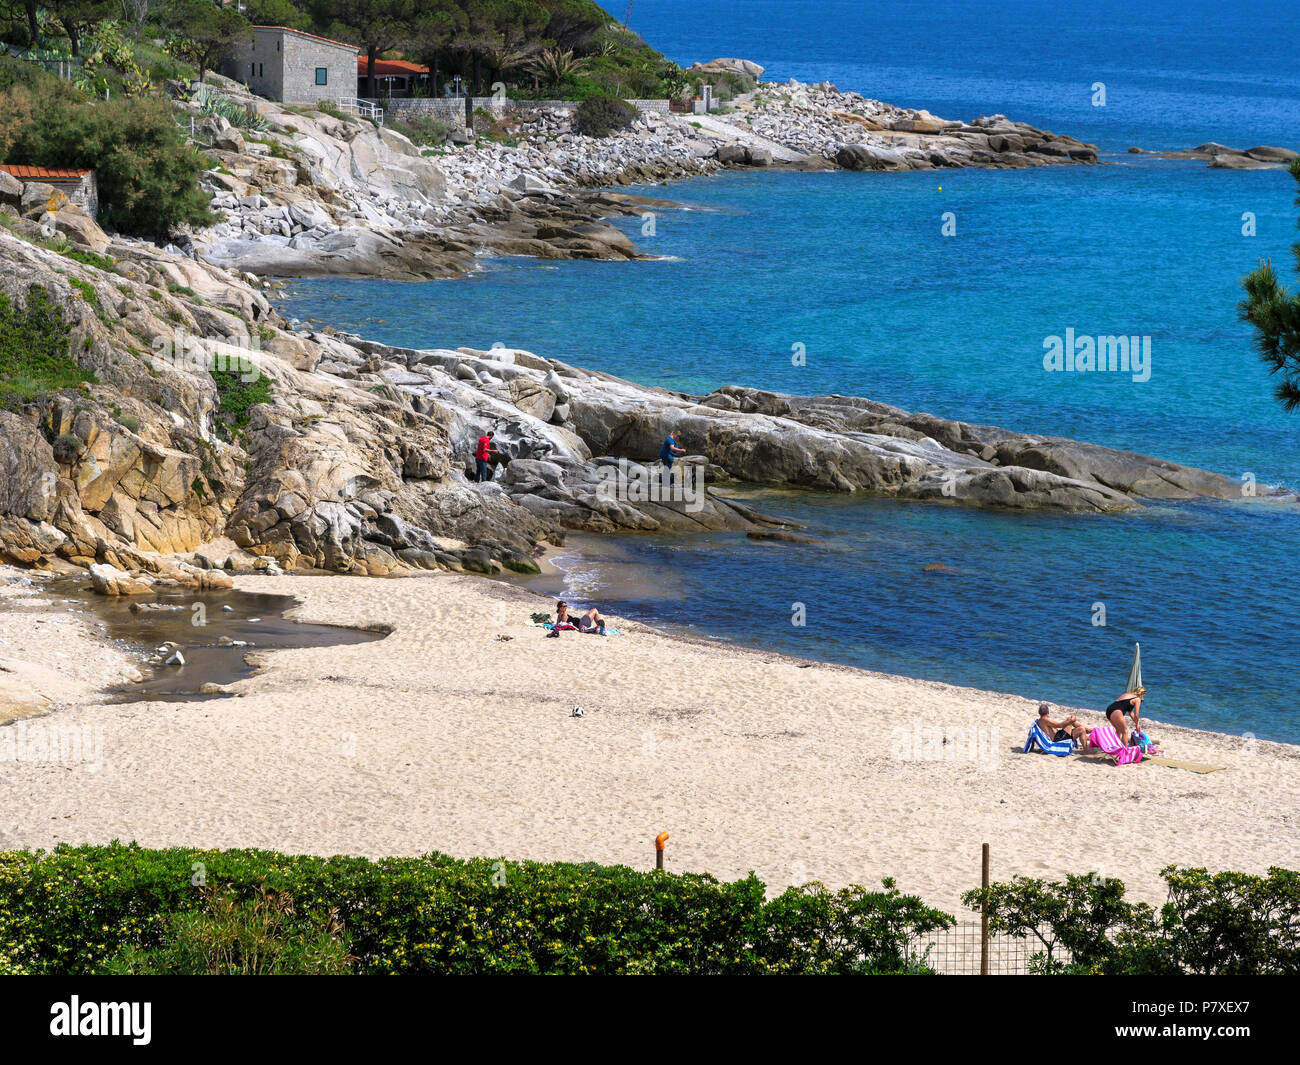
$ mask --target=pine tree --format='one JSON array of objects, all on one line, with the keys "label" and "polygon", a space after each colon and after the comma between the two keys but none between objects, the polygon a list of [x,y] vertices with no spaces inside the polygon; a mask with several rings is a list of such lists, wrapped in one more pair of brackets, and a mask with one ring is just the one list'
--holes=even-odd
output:
[{"label": "pine tree", "polygon": [[[1255,344],[1261,358],[1270,368],[1270,373],[1282,375],[1273,393],[1289,413],[1300,407],[1300,289],[1291,294],[1279,281],[1270,263],[1262,262],[1259,268],[1244,278],[1242,284],[1248,296],[1238,306],[1239,318],[1254,326],[1256,331]],[[1300,158],[1290,164],[1290,174],[1300,185]],[[1300,241],[1292,247],[1300,271]],[[1295,201],[1300,207],[1300,193]]]}]

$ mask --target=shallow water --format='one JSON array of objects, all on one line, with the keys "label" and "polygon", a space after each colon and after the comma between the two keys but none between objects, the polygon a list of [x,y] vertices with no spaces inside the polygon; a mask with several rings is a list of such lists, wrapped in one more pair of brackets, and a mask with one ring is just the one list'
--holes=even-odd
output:
[{"label": "shallow water", "polygon": [[[246,593],[240,591],[160,594],[155,597],[103,597],[87,589],[82,581],[68,580],[51,583],[48,593],[59,603],[92,616],[105,624],[104,635],[131,657],[146,678],[142,683],[125,685],[112,693],[107,702],[186,701],[223,697],[205,694],[200,689],[207,683],[227,685],[254,675],[257,669],[245,660],[252,651],[358,644],[383,639],[383,634],[349,628],[291,621],[283,615],[297,604],[294,597]],[[183,666],[166,666],[161,648],[170,643],[179,647],[186,661]],[[132,604],[156,605],[165,609],[132,612]],[[222,645],[222,639],[244,642],[245,646]]]}]

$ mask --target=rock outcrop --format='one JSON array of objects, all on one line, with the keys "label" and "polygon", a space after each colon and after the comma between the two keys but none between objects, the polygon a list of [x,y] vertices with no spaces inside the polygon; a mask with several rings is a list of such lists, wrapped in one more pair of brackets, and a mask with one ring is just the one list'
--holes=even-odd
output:
[{"label": "rock outcrop", "polygon": [[[230,569],[259,568],[379,575],[426,567],[483,573],[533,570],[543,544],[561,544],[567,532],[738,530],[765,535],[782,525],[725,496],[727,480],[982,506],[1110,511],[1153,499],[1234,496],[1239,487],[1230,479],[1127,452],[959,422],[846,396],[796,397],[731,386],[700,397],[651,388],[516,349],[407,350],[336,332],[290,329],[251,280],[176,252],[135,240],[109,239],[97,267],[46,247],[48,222],[11,212],[0,234],[0,290],[12,308],[55,307],[62,323],[46,323],[87,378],[79,387],[33,390],[0,412],[0,562],[84,567],[104,594],[132,595],[171,585],[199,589],[228,587]],[[492,482],[473,483],[471,458],[476,438],[491,429],[502,458]],[[690,454],[669,483],[655,456],[669,431]]]},{"label": "rock outcrop", "polygon": [[1236,149],[1214,142],[1208,142],[1189,149],[1175,151],[1147,152],[1137,148],[1129,148],[1130,153],[1155,155],[1161,159],[1205,161],[1210,168],[1240,170],[1269,170],[1287,167],[1300,157],[1300,152],[1287,148],[1267,146],[1258,146],[1247,149]]}]

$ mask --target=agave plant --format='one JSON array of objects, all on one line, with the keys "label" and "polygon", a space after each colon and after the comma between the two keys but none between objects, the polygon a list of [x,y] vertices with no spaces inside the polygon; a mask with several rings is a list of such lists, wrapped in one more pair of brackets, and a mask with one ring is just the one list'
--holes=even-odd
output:
[{"label": "agave plant", "polygon": [[561,86],[572,77],[583,72],[587,64],[585,59],[576,57],[572,51],[552,48],[544,50],[534,57],[529,66],[529,71],[547,86],[556,87]]},{"label": "agave plant", "polygon": [[221,117],[237,128],[254,132],[263,132],[269,128],[268,119],[231,97],[207,90],[199,99],[200,112],[206,115]]}]

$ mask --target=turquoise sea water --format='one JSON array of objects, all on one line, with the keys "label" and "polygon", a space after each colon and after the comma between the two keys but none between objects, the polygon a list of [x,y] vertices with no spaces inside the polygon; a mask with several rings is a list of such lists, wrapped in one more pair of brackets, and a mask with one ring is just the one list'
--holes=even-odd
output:
[{"label": "turquoise sea water", "polygon": [[[1280,3],[1219,16],[1210,4],[1153,1],[1135,16],[1120,4],[1088,4],[1086,16],[1039,4],[653,3],[639,0],[632,24],[679,61],[738,54],[769,62],[771,76],[821,80],[958,118],[996,111],[1098,142],[1106,166],[874,175],[732,172],[655,189],[696,209],[659,213],[653,239],[628,231],[662,261],[624,264],[497,260],[472,279],[415,284],[327,280],[294,283],[285,310],[403,345],[487,347],[497,341],[655,384],[702,392],[729,381],[793,392],[854,394],[972,421],[1093,440],[1291,488],[1300,487],[1299,417],[1282,414],[1235,310],[1239,278],[1264,257],[1288,265],[1295,232],[1294,184],[1284,171],[1234,172],[1128,156],[1126,146],[1181,147],[1212,139],[1235,145],[1300,142],[1300,81],[1291,63],[1300,17]],[[1141,640],[1152,715],[1184,724],[1300,742],[1300,717],[1289,689],[1298,663],[1300,506],[1266,499],[1159,506],[1122,516],[1018,515],[804,493],[769,493],[758,502],[813,527],[831,546],[757,545],[740,537],[621,539],[607,559],[583,547],[567,558],[571,581],[612,611],[821,658],[1084,706],[1104,706],[1122,688],[1132,641]],[[1042,342],[1072,327],[1078,335],[1150,335],[1151,376],[1046,373]],[[1092,82],[1107,82],[1107,107],[1089,105]],[[791,626],[792,603],[805,604],[808,626]],[[940,235],[944,212],[956,216],[957,236]],[[791,365],[795,344],[807,349],[807,365]],[[1242,235],[1244,213],[1255,216],[1255,236]],[[922,573],[937,560],[958,573]]]}]

